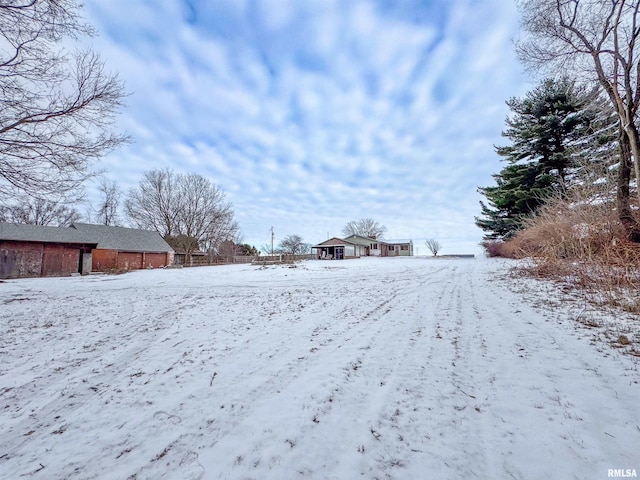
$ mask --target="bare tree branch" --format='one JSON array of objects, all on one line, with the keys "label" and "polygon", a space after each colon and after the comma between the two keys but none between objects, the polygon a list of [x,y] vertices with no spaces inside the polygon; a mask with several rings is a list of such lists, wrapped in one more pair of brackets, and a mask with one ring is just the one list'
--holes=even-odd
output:
[{"label": "bare tree branch", "polygon": [[433,256],[437,256],[438,253],[441,249],[441,245],[439,241],[434,239],[426,239],[425,244],[429,250],[433,255]]},{"label": "bare tree branch", "polygon": [[387,228],[371,218],[365,218],[357,221],[351,221],[346,224],[342,231],[345,236],[356,235],[376,239],[382,239]]},{"label": "bare tree branch", "polygon": [[131,189],[125,204],[126,213],[133,223],[139,227],[158,231],[171,245],[172,241],[189,256],[198,247],[208,250],[214,250],[224,241],[236,239],[239,229],[234,217],[232,206],[226,201],[225,194],[207,179],[197,174],[176,174],[169,169],[147,171],[137,188]]},{"label": "bare tree branch", "polygon": [[94,162],[129,139],[126,135],[112,132],[114,120],[125,95],[123,84],[116,75],[106,72],[98,55],[90,49],[67,53],[60,44],[63,38],[77,39],[82,35],[93,35],[95,30],[82,22],[79,14],[80,6],[76,0],[14,0],[0,2],[0,126],[0,197],[10,197],[21,193],[43,197],[79,191],[84,180],[92,174],[90,168]]},{"label": "bare tree branch", "polygon": [[11,203],[4,205],[0,205],[0,221],[22,224],[44,225],[65,227],[80,220],[81,216],[77,209],[67,204],[64,199],[54,200],[46,200],[41,198],[24,196]]},{"label": "bare tree branch", "polygon": [[[638,127],[638,110],[640,106],[640,64],[638,60],[638,50],[640,0],[521,0],[519,4],[523,15],[523,29],[529,35],[517,45],[519,57],[532,70],[553,73],[560,72],[564,75],[571,71],[584,83],[597,82],[606,93],[619,119],[621,134],[619,154],[620,174],[618,177],[618,212],[631,240],[640,241],[640,225],[629,221],[629,186],[633,169],[636,179],[640,180],[640,131]],[[640,188],[636,188],[637,196],[640,204]],[[627,169],[626,164],[633,168]]]},{"label": "bare tree branch", "polygon": [[284,253],[289,254],[296,255],[303,254],[309,252],[311,247],[310,244],[304,242],[303,238],[300,235],[294,234],[286,236],[280,243],[278,250]]},{"label": "bare tree branch", "polygon": [[101,201],[96,212],[96,221],[101,224],[106,225],[117,225],[119,220],[118,209],[120,202],[121,192],[115,181],[109,181],[103,178],[100,182],[99,189],[101,196]]}]

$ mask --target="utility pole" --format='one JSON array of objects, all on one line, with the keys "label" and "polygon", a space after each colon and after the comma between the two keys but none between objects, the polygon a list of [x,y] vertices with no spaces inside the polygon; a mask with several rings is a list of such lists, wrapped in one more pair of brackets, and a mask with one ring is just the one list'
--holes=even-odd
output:
[{"label": "utility pole", "polygon": [[274,253],[274,230],[272,225],[271,230],[271,255],[275,254]]}]

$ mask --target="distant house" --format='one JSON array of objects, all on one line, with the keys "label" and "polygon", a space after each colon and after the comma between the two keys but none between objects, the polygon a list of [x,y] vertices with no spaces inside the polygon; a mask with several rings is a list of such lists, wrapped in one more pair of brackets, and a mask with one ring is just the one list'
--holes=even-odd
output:
[{"label": "distant house", "polygon": [[4,223],[0,223],[0,279],[48,276],[63,276],[75,274],[87,274],[91,272],[92,266],[92,252],[97,246],[97,240],[91,239],[75,229],[58,227]]},{"label": "distant house", "polygon": [[365,247],[365,252],[362,256],[388,256],[388,246],[387,242],[380,240],[375,239],[368,237],[357,235],[352,235],[344,239],[348,241]]},{"label": "distant house", "polygon": [[312,247],[312,252],[317,258],[324,259],[332,259],[355,258],[366,256],[377,256],[381,257],[396,256],[413,256],[413,244],[412,240],[382,240],[356,235],[352,235],[343,239],[335,237]]},{"label": "distant house", "polygon": [[82,234],[97,241],[97,246],[92,252],[92,271],[127,270],[164,267],[173,263],[174,251],[157,232],[123,227],[75,223],[70,227]]},{"label": "distant house", "polygon": [[413,256],[413,244],[412,240],[408,239],[398,239],[394,240],[386,240],[388,247],[388,256]]},{"label": "distant house", "polygon": [[365,247],[356,243],[335,237],[334,237],[312,247],[312,254],[319,259],[339,259],[356,258],[365,255]]}]

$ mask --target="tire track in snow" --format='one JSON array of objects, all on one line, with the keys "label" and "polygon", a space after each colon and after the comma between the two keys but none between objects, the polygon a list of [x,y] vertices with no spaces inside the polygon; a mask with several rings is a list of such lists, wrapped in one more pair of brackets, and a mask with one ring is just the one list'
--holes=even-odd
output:
[{"label": "tire track in snow", "polygon": [[[226,451],[222,458],[242,459],[236,463],[249,463],[255,466],[257,476],[267,475],[272,465],[281,462],[281,456],[299,442],[300,435],[309,436],[304,428],[322,430],[325,425],[331,425],[333,421],[328,418],[334,415],[336,408],[346,400],[352,401],[360,392],[359,382],[360,372],[368,366],[368,358],[372,344],[384,337],[386,324],[381,321],[388,312],[395,292],[389,292],[389,298],[379,301],[365,296],[357,306],[346,306],[334,316],[326,317],[327,323],[321,323],[324,340],[314,343],[321,346],[297,364],[298,372],[294,374],[288,370],[283,376],[280,371],[274,376],[277,380],[277,391],[271,384],[266,392],[262,384],[253,390],[253,409],[240,415],[240,421],[232,421],[233,429],[245,428],[249,431],[259,409],[270,410],[274,403],[298,390],[309,390],[309,379],[314,383],[309,396],[299,398],[291,405],[293,417],[289,426],[293,431],[289,434],[278,435],[271,433],[277,426],[266,427],[267,439],[262,438],[259,445],[253,445],[242,451],[231,451],[232,445],[224,445],[224,440],[216,445],[216,450]],[[265,445],[280,445],[278,454],[265,455],[269,450]],[[304,425],[302,433],[298,433],[301,421]],[[262,400],[256,397],[260,393]]]},{"label": "tire track in snow", "polygon": [[471,346],[464,343],[466,324],[469,320],[463,307],[468,301],[460,286],[461,279],[456,265],[450,265],[428,287],[420,289],[422,294],[411,307],[417,329],[403,360],[401,369],[397,370],[394,382],[396,394],[390,399],[389,412],[382,417],[382,423],[394,441],[379,446],[376,453],[378,458],[376,468],[368,473],[379,475],[374,478],[405,478],[407,470],[429,472],[436,478],[448,478],[467,475],[471,478],[487,478],[482,462],[477,460],[485,456],[482,443],[473,440],[482,434],[482,425],[473,417],[477,415],[477,403],[474,397],[475,388],[468,378],[466,362]]},{"label": "tire track in snow", "polygon": [[[638,407],[627,399],[607,400],[618,397],[610,387],[602,389],[603,376],[594,373],[596,360],[590,346],[572,334],[571,329],[544,315],[516,297],[509,297],[505,283],[512,280],[496,278],[491,270],[486,268],[459,285],[469,284],[468,294],[474,297],[465,304],[466,318],[473,319],[463,337],[468,344],[462,371],[466,373],[465,391],[480,401],[478,416],[483,424],[479,444],[490,446],[482,460],[486,467],[486,478],[587,478],[605,476],[609,465],[626,450],[619,439],[630,436],[640,438],[626,419],[637,417]],[[610,415],[595,411],[593,406],[615,403]],[[607,380],[622,389],[619,372]],[[603,419],[607,419],[600,432],[594,432],[592,427]],[[471,280],[486,282],[486,287],[480,289]],[[470,474],[477,471],[482,463],[478,461]],[[603,432],[616,432],[617,440]],[[626,456],[627,464],[633,457]]]},{"label": "tire track in snow", "polygon": [[[11,405],[3,417],[0,444],[0,472],[10,478],[36,471],[40,462],[48,468],[31,477],[97,478],[107,470],[116,478],[152,479],[163,476],[175,478],[387,478],[586,478],[610,468],[633,466],[640,433],[634,422],[639,416],[634,372],[619,373],[625,363],[593,353],[593,348],[555,320],[561,314],[545,315],[509,292],[503,280],[491,280],[495,268],[490,262],[363,259],[332,270],[275,269],[262,272],[244,267],[140,273],[145,279],[162,278],[163,282],[138,284],[136,274],[108,279],[69,279],[78,288],[66,301],[73,307],[84,306],[84,323],[58,313],[69,309],[48,285],[66,291],[64,279],[16,283],[39,286],[28,291],[6,290],[31,300],[2,304],[3,345],[8,345],[3,375],[13,375],[14,389],[0,388],[0,399]],[[111,311],[108,303],[91,303],[90,299],[110,295],[121,300]],[[228,282],[210,272],[241,272],[244,276]],[[148,309],[139,302],[141,297],[155,307]],[[138,310],[125,311],[127,303],[137,305]],[[83,342],[68,342],[70,333]],[[55,354],[57,363],[45,364]]]}]

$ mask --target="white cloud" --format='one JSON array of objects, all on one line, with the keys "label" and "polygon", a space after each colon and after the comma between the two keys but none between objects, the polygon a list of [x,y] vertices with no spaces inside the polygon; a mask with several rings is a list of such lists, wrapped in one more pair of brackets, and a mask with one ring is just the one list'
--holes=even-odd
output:
[{"label": "white cloud", "polygon": [[436,232],[445,238],[477,243],[482,233],[472,223],[478,211],[476,186],[486,184],[500,165],[491,145],[499,141],[508,97],[522,94],[526,87],[509,40],[517,30],[516,11],[509,0],[442,3],[438,16],[425,12],[419,20],[378,3],[363,1],[326,1],[292,2],[258,0],[256,9],[237,2],[196,3],[196,12],[183,10],[179,1],[166,0],[153,7],[137,2],[114,0],[87,5],[91,22],[98,25],[102,36],[93,42],[112,68],[117,69],[133,93],[121,118],[122,126],[136,138],[136,143],[110,155],[103,166],[126,173],[117,177],[126,185],[136,185],[143,171],[166,166],[205,174],[229,193],[247,241],[258,244],[266,242],[271,224],[283,235],[299,232],[308,242],[320,242],[327,233],[338,234],[347,221],[367,215],[387,225],[391,237],[431,236],[424,232]]}]

